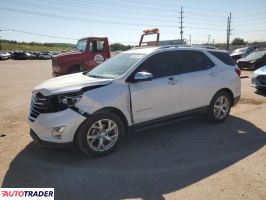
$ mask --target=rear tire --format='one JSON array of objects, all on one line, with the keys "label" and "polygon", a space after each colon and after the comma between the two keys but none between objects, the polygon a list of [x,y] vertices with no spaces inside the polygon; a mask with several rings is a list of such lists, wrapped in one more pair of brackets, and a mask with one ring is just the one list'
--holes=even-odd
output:
[{"label": "rear tire", "polygon": [[116,150],[122,142],[125,134],[125,127],[121,119],[116,115],[112,113],[99,113],[101,114],[96,114],[88,118],[80,127],[77,133],[76,142],[79,148],[83,153],[87,155],[102,156],[109,154]]},{"label": "rear tire", "polygon": [[232,101],[230,95],[225,91],[220,91],[214,96],[209,106],[208,113],[208,117],[210,121],[215,122],[223,122],[228,116],[230,112],[232,104]]}]

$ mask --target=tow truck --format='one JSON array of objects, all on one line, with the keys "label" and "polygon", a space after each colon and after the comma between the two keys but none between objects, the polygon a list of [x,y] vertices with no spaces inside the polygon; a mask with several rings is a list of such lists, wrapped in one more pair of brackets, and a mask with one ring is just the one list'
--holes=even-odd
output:
[{"label": "tow truck", "polygon": [[[159,46],[159,41],[160,35],[159,30],[158,28],[154,28],[152,29],[147,29],[143,30],[143,34],[141,36],[139,43],[139,47],[146,46]],[[144,37],[149,35],[156,35],[156,41],[143,42]]]},{"label": "tow truck", "polygon": [[53,77],[69,74],[75,73],[87,70],[90,70],[107,59],[111,56],[109,44],[108,39],[107,37],[88,37],[80,39],[79,39],[75,48],[75,51],[67,53],[60,54],[56,56],[53,56],[52,61],[52,73]]}]

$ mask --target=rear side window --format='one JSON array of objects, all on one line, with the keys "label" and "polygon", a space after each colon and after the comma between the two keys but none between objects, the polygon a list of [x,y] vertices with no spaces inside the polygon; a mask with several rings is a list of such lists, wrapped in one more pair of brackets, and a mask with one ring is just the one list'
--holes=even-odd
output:
[{"label": "rear side window", "polygon": [[174,53],[171,51],[166,51],[168,52],[164,52],[158,53],[152,56],[142,63],[140,67],[139,66],[138,71],[143,71],[148,72],[153,74],[154,78],[158,78],[163,77],[170,76],[174,74]]},{"label": "rear side window", "polygon": [[186,73],[199,71],[208,69],[214,66],[214,63],[203,53],[199,51],[187,50],[179,50],[174,53],[176,53],[176,57],[178,60],[178,66],[181,67],[182,71],[182,73]]},{"label": "rear side window", "polygon": [[104,41],[98,40],[92,40],[94,41],[90,41],[89,46],[89,51],[92,52],[99,52],[103,51],[104,47]]},{"label": "rear side window", "polygon": [[235,64],[233,60],[229,55],[228,53],[224,52],[214,52],[210,51],[208,52],[217,58],[225,64],[233,66],[235,66]]}]

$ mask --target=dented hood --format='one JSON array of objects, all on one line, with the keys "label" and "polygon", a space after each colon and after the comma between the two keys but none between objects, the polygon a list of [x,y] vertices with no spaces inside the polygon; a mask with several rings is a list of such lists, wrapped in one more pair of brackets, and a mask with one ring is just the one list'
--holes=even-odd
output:
[{"label": "dented hood", "polygon": [[90,77],[81,73],[74,73],[76,74],[72,74],[58,77],[50,79],[40,84],[34,88],[33,92],[34,94],[38,92],[39,92],[45,96],[48,96],[58,94],[74,92],[78,91],[83,88],[85,87],[96,86],[106,85],[112,82],[114,80],[112,79],[108,79],[96,78]]}]

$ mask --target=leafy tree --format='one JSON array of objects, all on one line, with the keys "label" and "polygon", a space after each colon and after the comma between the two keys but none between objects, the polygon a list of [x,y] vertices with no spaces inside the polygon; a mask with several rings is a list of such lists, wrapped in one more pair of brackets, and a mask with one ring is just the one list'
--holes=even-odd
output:
[{"label": "leafy tree", "polygon": [[111,51],[124,51],[129,49],[133,47],[129,45],[125,45],[118,43],[113,43],[115,44],[111,44],[110,47]]},{"label": "leafy tree", "polygon": [[232,45],[245,45],[246,44],[244,40],[245,39],[240,38],[236,38],[232,41]]}]

